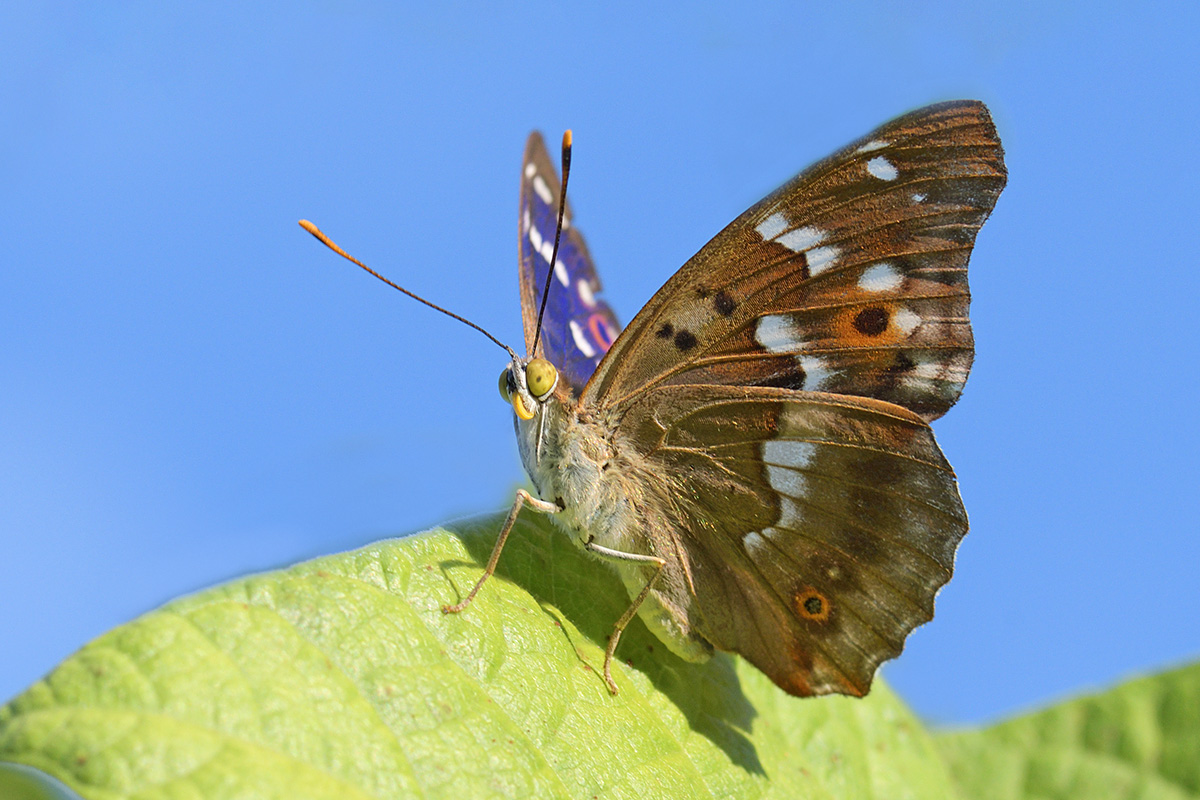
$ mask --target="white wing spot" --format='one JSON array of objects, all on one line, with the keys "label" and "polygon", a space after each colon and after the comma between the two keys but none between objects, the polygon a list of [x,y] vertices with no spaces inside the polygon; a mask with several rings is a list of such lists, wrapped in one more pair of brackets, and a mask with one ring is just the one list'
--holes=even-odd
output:
[{"label": "white wing spot", "polygon": [[873,176],[882,180],[889,181],[894,180],[898,175],[898,170],[888,159],[882,156],[878,156],[869,160],[866,166],[869,173]]},{"label": "white wing spot", "polygon": [[914,193],[912,196],[912,201],[915,203],[920,203],[926,201],[926,195],[923,193]]},{"label": "white wing spot", "polygon": [[553,200],[553,196],[548,186],[540,175],[535,175],[532,181],[533,188],[545,204],[550,205]]},{"label": "white wing spot", "polygon": [[569,320],[569,326],[575,345],[586,357],[591,358],[596,355],[596,351],[587,340],[581,327],[578,322],[574,320]]},{"label": "white wing spot", "polygon": [[[548,239],[544,239],[536,227],[530,226],[528,236],[535,251],[549,264],[553,255],[553,243]],[[554,275],[564,287],[570,286],[570,281],[566,268],[560,261],[554,264]]]},{"label": "white wing spot", "polygon": [[[530,227],[528,236],[533,248],[543,259],[549,265],[553,256],[553,243],[548,239],[544,239],[536,227]],[[554,275],[564,287],[568,287],[571,283],[565,266],[560,262],[555,262],[554,267]]]},{"label": "white wing spot", "polygon": [[[802,516],[799,505],[787,496],[780,496],[780,515],[777,524],[780,528],[797,530],[802,528]],[[767,529],[763,531],[769,535],[778,532],[773,529]]]},{"label": "white wing spot", "polygon": [[536,172],[536,168],[535,164],[531,162],[525,165],[524,174],[526,178],[532,177]]},{"label": "white wing spot", "polygon": [[806,251],[825,240],[826,232],[817,228],[804,226],[777,237],[777,241],[784,246],[795,252]]},{"label": "white wing spot", "polygon": [[596,305],[595,297],[589,282],[585,279],[580,279],[577,284],[578,293],[581,301],[589,308],[594,308]]},{"label": "white wing spot", "polygon": [[913,370],[912,375],[918,378],[926,380],[934,379],[939,377],[942,371],[942,365],[935,362],[918,363]]},{"label": "white wing spot", "polygon": [[800,498],[806,496],[806,481],[802,474],[790,468],[768,464],[767,472],[770,485],[777,491],[786,496],[794,498]]},{"label": "white wing spot", "polygon": [[832,371],[827,368],[823,360],[814,356],[796,356],[806,375],[803,388],[808,391],[815,391],[821,389],[825,383],[832,375]]},{"label": "white wing spot", "polygon": [[858,153],[865,153],[881,149],[888,146],[887,142],[880,140],[873,140],[858,148],[855,152]]},{"label": "white wing spot", "polygon": [[919,315],[907,308],[899,308],[892,317],[892,321],[900,331],[906,335],[911,334],[921,323],[921,319]]},{"label": "white wing spot", "polygon": [[786,229],[788,224],[786,219],[781,212],[776,212],[769,217],[757,226],[756,229],[765,240],[772,240]]},{"label": "white wing spot", "polygon": [[832,245],[828,246],[816,247],[806,251],[807,264],[811,275],[815,275],[827,269],[835,263],[837,258],[840,254],[840,250]]},{"label": "white wing spot", "polygon": [[749,554],[755,554],[765,549],[767,545],[763,536],[759,532],[753,531],[746,534],[743,538],[744,547]]},{"label": "white wing spot", "polygon": [[873,265],[867,268],[860,277],[858,284],[859,288],[869,292],[886,292],[895,290],[903,284],[904,276],[890,263],[885,261]]},{"label": "white wing spot", "polygon": [[[772,439],[763,443],[763,458],[766,463],[796,469],[802,469],[808,466],[816,450],[816,445],[810,442],[782,439]],[[771,484],[775,489],[780,489],[772,478]]]},{"label": "white wing spot", "polygon": [[755,337],[758,344],[770,353],[792,353],[804,347],[805,343],[798,335],[790,317],[786,315],[767,315],[759,318],[756,326]]}]

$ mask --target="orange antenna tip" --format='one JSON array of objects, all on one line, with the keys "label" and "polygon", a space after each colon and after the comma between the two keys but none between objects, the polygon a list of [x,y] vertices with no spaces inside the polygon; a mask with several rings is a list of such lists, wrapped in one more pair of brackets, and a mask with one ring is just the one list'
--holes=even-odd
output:
[{"label": "orange antenna tip", "polygon": [[337,245],[312,222],[302,219],[298,224],[325,245],[339,255],[355,264],[370,274],[393,288],[433,309],[442,313],[475,329],[516,358],[514,351],[482,327],[404,288],[372,269],[362,262],[350,255]]}]

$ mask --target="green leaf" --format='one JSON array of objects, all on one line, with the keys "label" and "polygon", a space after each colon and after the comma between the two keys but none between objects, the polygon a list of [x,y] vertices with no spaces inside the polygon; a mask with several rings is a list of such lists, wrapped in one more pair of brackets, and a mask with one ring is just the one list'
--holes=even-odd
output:
[{"label": "green leaf", "polygon": [[89,798],[179,798],[614,797],[945,798],[953,787],[934,742],[901,703],[879,681],[869,698],[792,699],[746,663],[725,654],[699,666],[679,661],[635,620],[622,640],[614,675],[622,692],[610,697],[598,673],[610,628],[629,602],[622,586],[603,564],[587,558],[547,522],[531,515],[511,535],[498,572],[463,613],[445,616],[440,606],[460,599],[480,574],[500,521],[490,518],[252,576],[171,603],[91,642],[0,711],[0,759],[40,768]]},{"label": "green leaf", "polygon": [[1084,798],[1099,800],[1200,797],[1200,663],[1130,682],[1103,693],[1077,699],[978,731],[952,732],[937,737],[964,796],[985,800],[1050,800]]}]

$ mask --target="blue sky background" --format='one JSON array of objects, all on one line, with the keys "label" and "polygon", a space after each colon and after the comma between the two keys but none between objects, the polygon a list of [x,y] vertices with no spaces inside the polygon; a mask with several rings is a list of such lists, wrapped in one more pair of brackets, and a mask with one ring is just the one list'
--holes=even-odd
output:
[{"label": "blue sky background", "polygon": [[613,3],[582,10],[559,4],[395,4],[302,2],[222,10],[187,4],[6,4],[0,14],[0,487],[0,701],[22,689],[87,640],[175,596],[233,577],[505,506],[521,476],[508,409],[495,394],[503,354],[476,333],[420,307],[332,256],[295,224],[307,216],[367,263],[521,347],[516,272],[516,204],[521,151],[528,130],[575,131],[572,200],[619,317],[626,322],[679,265],[738,213],[806,165],[897,114],[931,102],[971,96],[989,103],[1006,149],[1011,180],[971,259],[977,361],[962,402],[936,426],[974,523],[932,624],[917,631],[885,677],[926,718],[947,723],[977,722],[1200,656],[1197,376],[1200,45],[1195,4],[838,3],[836,8],[741,3],[723,10],[673,3],[656,12]]}]

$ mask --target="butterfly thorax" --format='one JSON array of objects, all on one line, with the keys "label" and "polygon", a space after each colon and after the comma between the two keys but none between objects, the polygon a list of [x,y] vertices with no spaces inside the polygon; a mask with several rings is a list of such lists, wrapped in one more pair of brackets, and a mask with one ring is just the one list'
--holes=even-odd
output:
[{"label": "butterfly thorax", "polygon": [[586,542],[589,535],[605,546],[620,548],[619,531],[631,523],[624,517],[629,513],[630,499],[620,495],[621,486],[617,476],[608,474],[617,455],[612,436],[614,426],[595,419],[584,420],[578,415],[576,402],[557,392],[540,403],[536,417],[526,420],[514,414],[514,422],[522,462],[540,497],[559,506],[563,510],[554,517],[569,529],[580,545]]},{"label": "butterfly thorax", "polygon": [[[591,541],[611,550],[662,557],[667,563],[654,590],[639,609],[639,617],[674,653],[694,662],[710,657],[713,648],[695,632],[694,593],[669,510],[663,479],[631,444],[620,441],[618,420],[603,412],[583,408],[565,392],[556,392],[540,404],[538,415],[527,421],[513,414],[521,459],[540,497],[559,506],[560,512],[551,516],[580,548]],[[607,562],[618,574],[632,597],[639,593],[651,574],[644,565]]]}]

